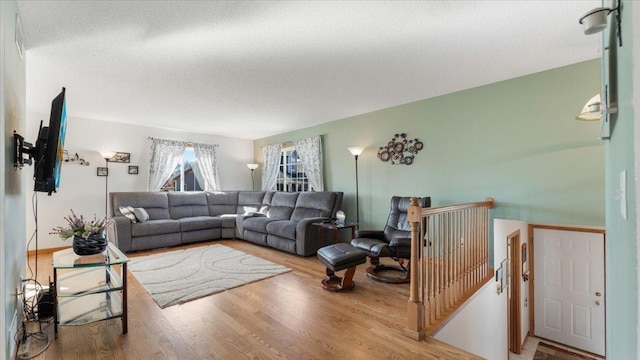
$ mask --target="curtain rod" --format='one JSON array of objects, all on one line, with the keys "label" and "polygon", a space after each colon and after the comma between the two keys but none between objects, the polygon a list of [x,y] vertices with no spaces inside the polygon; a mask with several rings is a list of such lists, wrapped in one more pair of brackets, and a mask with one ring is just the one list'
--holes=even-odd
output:
[{"label": "curtain rod", "polygon": [[268,144],[261,146],[261,148],[265,146],[272,145],[280,145],[283,147],[292,146],[294,145],[294,141],[299,140],[301,140],[316,137],[316,136],[322,139],[323,138],[323,134],[319,134],[321,135],[317,135],[301,138],[295,140],[291,140],[279,143]]},{"label": "curtain rod", "polygon": [[215,144],[199,143],[189,141],[175,140],[165,139],[150,137],[150,136],[146,138],[149,140],[154,140],[173,141],[183,143],[187,145],[187,146],[192,145],[190,146],[199,145],[211,145],[215,147],[219,147],[219,144]]}]

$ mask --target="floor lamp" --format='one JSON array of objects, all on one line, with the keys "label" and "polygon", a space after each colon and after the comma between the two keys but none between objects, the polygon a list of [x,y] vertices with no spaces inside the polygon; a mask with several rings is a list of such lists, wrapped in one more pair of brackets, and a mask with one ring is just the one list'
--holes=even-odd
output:
[{"label": "floor lamp", "polygon": [[116,154],[113,152],[102,152],[101,154],[105,161],[107,172],[106,171],[105,182],[105,205],[104,203],[105,211],[105,218],[108,217],[108,180],[109,172],[108,165],[110,161],[110,159]]},{"label": "floor lamp", "polygon": [[355,163],[356,185],[356,228],[359,229],[359,196],[358,173],[358,158],[365,148],[364,146],[358,146],[356,147],[349,147],[348,149],[355,158]]},{"label": "floor lamp", "polygon": [[252,190],[255,190],[254,183],[254,171],[258,168],[259,164],[247,164],[247,166],[251,171],[252,186]]}]

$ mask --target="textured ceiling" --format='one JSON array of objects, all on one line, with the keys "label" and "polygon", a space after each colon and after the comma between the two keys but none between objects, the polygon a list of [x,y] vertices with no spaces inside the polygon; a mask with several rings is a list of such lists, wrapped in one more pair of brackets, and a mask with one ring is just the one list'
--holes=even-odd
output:
[{"label": "textured ceiling", "polygon": [[601,5],[601,1],[516,1],[333,2],[316,1],[294,2],[118,1],[25,1],[18,1],[27,52],[27,107],[29,111],[48,112],[51,100],[63,86],[67,88],[68,112],[72,116],[254,139],[474,87],[599,57],[600,35],[585,36],[577,21],[586,11]]}]

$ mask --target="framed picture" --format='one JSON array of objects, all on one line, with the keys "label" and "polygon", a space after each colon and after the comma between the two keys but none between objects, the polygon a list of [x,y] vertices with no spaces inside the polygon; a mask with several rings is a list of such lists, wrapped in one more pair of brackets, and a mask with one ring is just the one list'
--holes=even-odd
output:
[{"label": "framed picture", "polygon": [[129,166],[128,169],[128,174],[130,174],[137,175],[138,173],[138,166]]},{"label": "framed picture", "polygon": [[510,263],[509,259],[504,259],[501,264],[502,272],[502,277],[501,281],[502,287],[503,290],[507,288],[510,284],[510,277],[511,275],[509,269]]},{"label": "framed picture", "polygon": [[118,152],[117,151],[109,160],[109,162],[122,163],[129,163],[130,161],[130,153]]},{"label": "framed picture", "polygon": [[106,167],[97,167],[97,176],[108,176],[108,168]]},{"label": "framed picture", "polygon": [[497,284],[497,292],[498,294],[502,293],[503,289],[502,282],[503,275],[503,271],[502,267],[501,267],[496,270],[495,271],[495,280]]}]

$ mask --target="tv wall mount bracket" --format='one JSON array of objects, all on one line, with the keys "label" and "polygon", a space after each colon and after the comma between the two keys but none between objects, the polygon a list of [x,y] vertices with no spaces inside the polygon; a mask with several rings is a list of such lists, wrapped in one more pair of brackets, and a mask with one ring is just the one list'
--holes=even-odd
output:
[{"label": "tv wall mount bracket", "polygon": [[32,165],[35,154],[35,149],[31,143],[24,141],[24,137],[20,136],[14,129],[13,138],[13,144],[14,154],[13,159],[15,168],[21,168],[25,165]]}]

